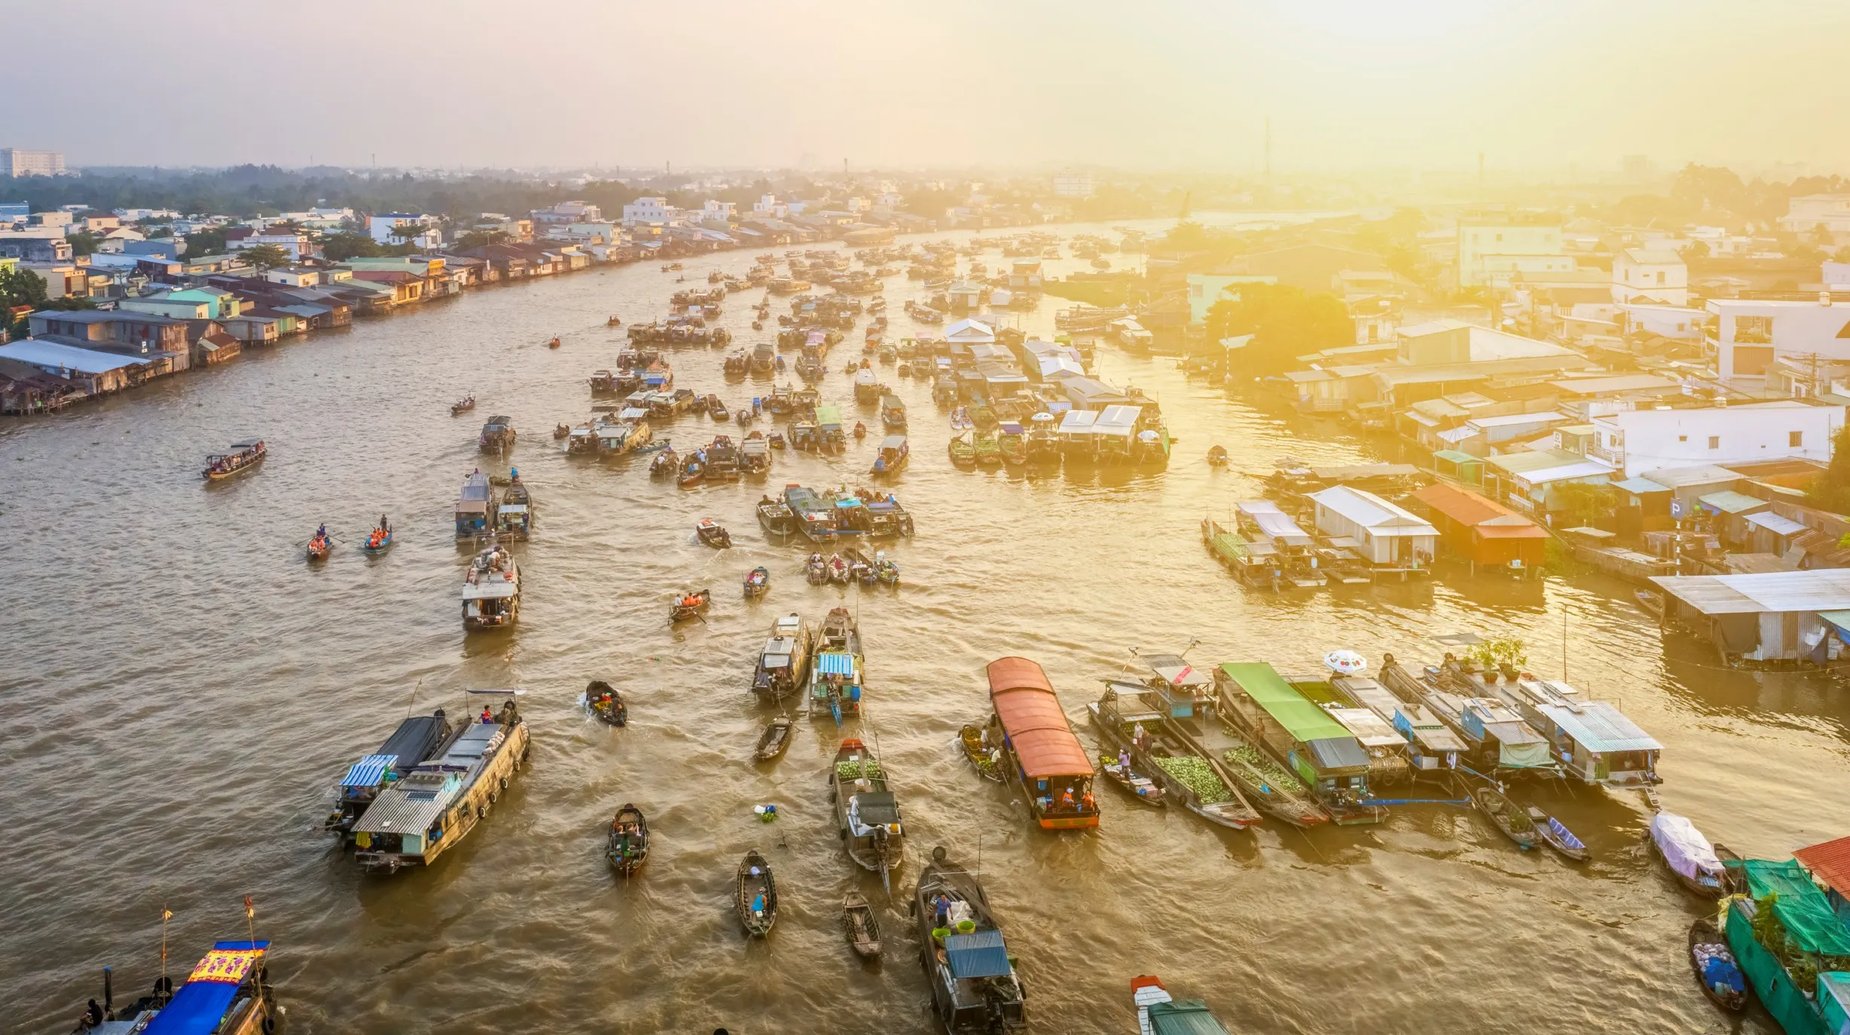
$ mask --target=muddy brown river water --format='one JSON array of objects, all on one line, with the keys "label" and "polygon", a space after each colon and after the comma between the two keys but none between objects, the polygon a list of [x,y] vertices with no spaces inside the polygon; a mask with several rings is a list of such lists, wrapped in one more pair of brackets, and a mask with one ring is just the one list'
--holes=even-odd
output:
[{"label": "muddy brown river water", "polygon": [[[1129,979],[1156,972],[1179,994],[1205,995],[1236,1030],[1258,1032],[1775,1031],[1763,1013],[1724,1019],[1702,998],[1687,969],[1683,934],[1698,909],[1645,850],[1645,805],[1636,794],[1547,792],[1544,799],[1597,853],[1585,869],[1515,849],[1474,814],[1441,806],[1404,806],[1379,828],[1224,832],[1180,811],[1140,810],[1106,792],[1098,831],[1046,836],[1004,789],[978,780],[955,751],[955,730],[986,713],[983,664],[1016,653],[1043,663],[1084,740],[1083,706],[1137,649],[1193,648],[1192,661],[1269,660],[1286,672],[1312,672],[1329,648],[1436,661],[1440,632],[1514,632],[1528,642],[1532,668],[1614,701],[1665,745],[1663,802],[1740,851],[1772,857],[1840,833],[1850,795],[1844,686],[1820,677],[1726,672],[1700,643],[1663,638],[1617,581],[1552,574],[1533,585],[1449,575],[1432,583],[1279,597],[1243,591],[1202,549],[1196,523],[1258,489],[1251,475],[1285,454],[1336,463],[1378,458],[1391,448],[1184,380],[1172,362],[1099,349],[1100,376],[1154,393],[1181,441],[1166,473],[1035,479],[953,470],[943,452],[949,426],[923,381],[902,380],[915,459],[894,484],[919,534],[894,548],[903,587],[865,594],[804,584],[801,545],[767,543],[752,520],[756,485],[680,489],[648,479],[642,462],[568,462],[548,430],[588,411],[587,375],[613,363],[622,338],[603,319],[663,316],[676,279],[648,264],[491,289],[307,339],[52,418],[0,424],[0,563],[8,573],[0,683],[6,705],[0,1030],[63,1031],[110,963],[122,989],[142,990],[157,972],[160,909],[172,908],[173,968],[183,972],[214,937],[241,935],[240,897],[254,894],[292,1031],[921,1032],[931,1029],[903,895],[933,844],[980,866],[1027,985],[1034,1032],[1132,1032]],[[526,687],[533,762],[488,821],[430,871],[364,879],[319,829],[331,785],[412,707],[460,706],[461,687]],[[845,859],[834,832],[824,775],[841,731],[802,720],[791,752],[772,768],[747,760],[764,712],[745,688],[771,618],[794,608],[815,618],[842,601],[858,611],[868,653],[868,728],[895,779],[909,827],[893,900]],[[515,547],[525,574],[522,621],[513,633],[464,636],[456,602],[466,556],[451,540],[450,507],[487,414],[510,413],[522,437],[513,455],[541,508],[535,538]],[[783,914],[768,942],[745,942],[730,907],[732,869],[756,845],[779,873]],[[621,801],[642,803],[656,838],[642,878],[615,881],[603,858],[602,827]],[[890,948],[883,966],[856,963],[837,929],[841,894],[856,887],[880,905]],[[878,430],[838,459],[778,453],[771,483],[852,481],[869,465]],[[254,476],[208,491],[197,477],[203,456],[248,433],[268,439],[272,457]],[[721,349],[672,352],[678,383],[740,403],[768,384],[725,385]],[[632,723],[618,732],[586,719],[576,700],[592,677],[625,689]],[[668,627],[667,594],[709,583],[716,594],[707,623]],[[860,334],[835,353],[824,398],[878,427],[838,371]],[[306,568],[300,545],[322,520],[347,541],[321,569]],[[395,549],[369,561],[354,547],[381,510],[399,527]],[[733,528],[736,547],[719,553],[695,544],[692,524],[708,514]],[[748,252],[687,262],[687,287],[750,264]],[[682,416],[663,432],[685,446],[713,435],[706,417]],[[760,562],[774,573],[766,598],[741,600],[739,577]],[[886,282],[895,334],[912,332],[900,305],[920,283]],[[751,293],[728,304],[723,322],[748,344]],[[1234,452],[1233,469],[1216,473],[1200,457],[1216,441]],[[1018,323],[1050,336],[1056,298]],[[452,420],[447,403],[473,391],[481,406]],[[764,826],[750,808],[768,801],[783,818]]]}]

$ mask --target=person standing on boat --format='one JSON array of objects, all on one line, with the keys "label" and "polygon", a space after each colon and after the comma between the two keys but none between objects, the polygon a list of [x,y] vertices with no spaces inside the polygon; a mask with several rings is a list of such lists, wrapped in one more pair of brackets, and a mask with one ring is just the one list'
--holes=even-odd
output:
[{"label": "person standing on boat", "polygon": [[492,713],[489,707],[485,705],[480,716],[480,722],[483,724],[491,724],[493,721]]}]

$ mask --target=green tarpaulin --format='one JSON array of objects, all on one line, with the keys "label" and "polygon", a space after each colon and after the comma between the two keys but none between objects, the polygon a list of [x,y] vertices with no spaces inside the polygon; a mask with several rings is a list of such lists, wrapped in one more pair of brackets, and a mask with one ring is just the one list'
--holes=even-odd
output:
[{"label": "green tarpaulin", "polygon": [[1797,948],[1819,955],[1850,957],[1850,930],[1839,920],[1829,902],[1797,860],[1781,862],[1748,859],[1744,864],[1750,892],[1757,901],[1771,894],[1778,895],[1773,911]]},{"label": "green tarpaulin", "polygon": [[1727,913],[1725,938],[1760,1002],[1775,1019],[1787,1035],[1829,1035],[1820,1010],[1795,986],[1781,963],[1755,939],[1750,912],[1752,904],[1742,900],[1729,906]]}]

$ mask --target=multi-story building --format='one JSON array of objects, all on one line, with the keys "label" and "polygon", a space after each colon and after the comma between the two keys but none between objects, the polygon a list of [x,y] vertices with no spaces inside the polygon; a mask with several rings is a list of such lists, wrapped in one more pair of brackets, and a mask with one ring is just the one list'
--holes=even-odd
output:
[{"label": "multi-story building", "polygon": [[[389,245],[412,244],[422,249],[436,249],[442,245],[441,231],[435,217],[423,214],[401,213],[389,213],[369,217],[369,233],[376,242]],[[422,226],[423,230],[406,235],[399,232],[402,228]]]},{"label": "multi-story building", "polygon": [[1634,303],[1685,306],[1688,300],[1688,271],[1684,260],[1675,252],[1661,249],[1630,248],[1620,251],[1613,259],[1611,301],[1621,304]]},{"label": "multi-story building", "polygon": [[1821,231],[1835,239],[1839,235],[1850,235],[1850,192],[1796,196],[1789,199],[1788,213],[1779,219],[1780,228],[1789,233],[1810,235]]},{"label": "multi-story building", "polygon": [[628,226],[648,224],[664,224],[670,222],[678,215],[678,211],[668,204],[665,197],[641,197],[623,207],[622,224]]},{"label": "multi-story building", "polygon": [[42,176],[53,176],[66,174],[64,154],[57,151],[5,148],[0,150],[0,171],[11,177]]},{"label": "multi-story building", "polygon": [[1710,299],[1705,305],[1711,321],[1703,339],[1717,377],[1724,381],[1758,380],[1764,378],[1775,361],[1805,363],[1850,360],[1850,305],[1836,303],[1829,292],[1822,292],[1817,301],[1750,299]]},{"label": "multi-story building", "polygon": [[1782,401],[1758,404],[1692,408],[1632,409],[1594,417],[1589,456],[1612,465],[1628,478],[1651,471],[1707,464],[1724,464],[1795,458],[1829,460],[1834,436],[1844,423],[1845,406]]},{"label": "multi-story building", "polygon": [[1459,288],[1503,287],[1514,273],[1558,272],[1575,269],[1575,261],[1563,252],[1562,228],[1558,219],[1525,213],[1472,213],[1460,218],[1456,237],[1456,277]]}]

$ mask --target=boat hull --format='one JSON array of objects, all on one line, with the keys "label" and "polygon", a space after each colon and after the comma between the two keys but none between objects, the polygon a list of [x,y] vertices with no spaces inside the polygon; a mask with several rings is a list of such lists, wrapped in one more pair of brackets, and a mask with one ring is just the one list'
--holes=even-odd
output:
[{"label": "boat hull", "polygon": [[523,720],[512,726],[502,748],[453,806],[457,821],[443,836],[420,853],[382,852],[360,847],[355,852],[355,860],[366,873],[389,876],[404,869],[432,865],[444,854],[462,842],[489,814],[510,787],[526,759],[530,747],[529,732]]}]

